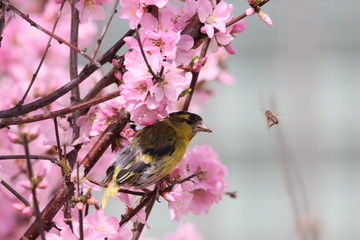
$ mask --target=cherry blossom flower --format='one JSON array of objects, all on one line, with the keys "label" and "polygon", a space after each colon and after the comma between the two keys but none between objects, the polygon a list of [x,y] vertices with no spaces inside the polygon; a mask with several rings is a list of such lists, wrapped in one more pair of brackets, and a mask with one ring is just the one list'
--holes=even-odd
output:
[{"label": "cherry blossom flower", "polygon": [[[179,185],[176,190],[178,195],[177,195],[176,199],[174,198],[175,201],[169,202],[169,206],[170,218],[172,221],[180,221],[182,217],[182,215],[186,214],[189,210],[189,206],[191,203],[193,195],[189,192],[187,191],[183,191],[181,187]],[[179,193],[182,192],[181,194]]]},{"label": "cherry blossom flower", "polygon": [[81,0],[75,4],[75,7],[79,10],[80,14],[80,22],[83,23],[87,23],[90,18],[93,19],[98,19],[100,20],[105,18],[106,14],[105,9],[104,11],[103,4],[106,3],[111,4],[111,0]]},{"label": "cherry blossom flower", "polygon": [[183,173],[194,172],[201,170],[203,172],[193,179],[194,183],[194,187],[191,192],[193,196],[190,209],[194,214],[199,214],[203,211],[207,213],[209,210],[211,205],[219,201],[224,193],[225,193],[224,189],[228,186],[225,180],[225,176],[227,175],[227,168],[223,165],[222,165],[216,152],[214,152],[210,146],[206,145],[202,145],[200,146],[196,146],[190,151],[186,154],[183,160],[180,164],[179,168],[183,170]]},{"label": "cherry blossom flower", "polygon": [[[95,240],[102,239],[106,238],[110,240],[117,240],[121,239],[126,240],[131,238],[131,234],[130,230],[124,227],[119,227],[118,220],[114,217],[106,217],[104,210],[96,210],[92,215],[88,215],[84,217],[83,222],[83,229],[84,239]],[[50,240],[52,239],[71,240],[75,240],[79,238],[79,225],[77,211],[72,210],[72,218],[73,232],[70,228],[59,216],[55,222],[60,230],[61,228],[60,234],[58,239],[55,234],[48,235]]]},{"label": "cherry blossom flower", "polygon": [[194,51],[189,50],[193,47],[194,43],[194,39],[191,36],[187,35],[182,35],[181,34],[180,39],[176,45],[177,46],[176,57],[175,62],[176,60],[176,64],[181,65],[187,65],[191,62],[194,52]]},{"label": "cherry blossom flower", "polygon": [[226,166],[222,165],[217,154],[213,151],[211,147],[207,145],[200,146],[195,146],[192,150],[188,151],[176,170],[170,175],[178,179],[184,178],[199,171],[203,171],[191,180],[191,182],[185,182],[181,184],[181,188],[179,187],[173,189],[174,194],[172,194],[173,197],[169,203],[170,217],[173,220],[179,221],[183,214],[190,212],[195,214],[199,214],[203,212],[208,213],[211,205],[219,201],[225,192],[224,190],[227,186],[225,179],[227,172]]},{"label": "cherry blossom flower", "polygon": [[205,25],[201,28],[202,32],[207,34],[210,39],[214,36],[215,28],[221,32],[225,33],[226,29],[226,22],[230,20],[230,15],[233,9],[233,5],[232,4],[228,4],[222,1],[218,4],[216,5],[214,9],[210,1],[206,0],[200,0],[202,1],[198,4],[202,7],[199,7],[197,11],[199,15],[200,22],[201,21]]},{"label": "cherry blossom flower", "polygon": [[120,0],[120,4],[122,7],[122,9],[119,15],[121,19],[122,18],[126,19],[129,21],[129,25],[131,29],[135,29],[141,20],[145,12],[145,5],[143,5],[142,1],[138,0]]}]

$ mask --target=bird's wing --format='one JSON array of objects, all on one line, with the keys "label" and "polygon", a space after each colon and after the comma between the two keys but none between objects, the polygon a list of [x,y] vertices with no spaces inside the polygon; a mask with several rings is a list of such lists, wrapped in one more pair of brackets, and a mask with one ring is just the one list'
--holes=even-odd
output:
[{"label": "bird's wing", "polygon": [[159,123],[148,128],[144,128],[139,136],[137,140],[143,154],[159,157],[172,155],[176,148],[177,134],[174,128],[168,123],[168,122],[164,121]]},{"label": "bird's wing", "polygon": [[142,129],[136,136],[130,145],[122,150],[116,155],[114,163],[107,169],[107,176],[103,182],[104,183],[110,182],[117,166],[121,166],[121,170],[117,174],[117,184],[122,185],[127,183],[131,185],[135,183],[139,176],[149,168],[150,168],[153,163],[164,158],[164,156],[170,156],[175,152],[177,135],[173,127],[163,122],[160,122],[152,126]]}]

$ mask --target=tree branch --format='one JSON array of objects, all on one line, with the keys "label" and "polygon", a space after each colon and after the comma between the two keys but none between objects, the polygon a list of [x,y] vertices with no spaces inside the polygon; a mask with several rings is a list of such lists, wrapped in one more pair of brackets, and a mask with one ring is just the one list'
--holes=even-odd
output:
[{"label": "tree branch", "polygon": [[30,206],[30,203],[20,194],[13,188],[7,183],[3,180],[1,180],[1,184],[6,188],[15,196],[23,203],[27,206]]},{"label": "tree branch", "polygon": [[[48,156],[40,155],[29,155],[30,159],[39,160],[48,160],[57,165],[58,165],[57,158]],[[19,159],[26,159],[27,156],[25,155],[0,155],[0,160],[4,160]]]},{"label": "tree branch", "polygon": [[33,116],[24,117],[12,118],[8,118],[0,119],[0,128],[2,128],[11,125],[16,125],[33,122],[44,120],[52,118],[66,115],[77,110],[88,108],[90,107],[117,97],[119,96],[120,91],[118,90],[108,94],[79,104],[55,111]]}]

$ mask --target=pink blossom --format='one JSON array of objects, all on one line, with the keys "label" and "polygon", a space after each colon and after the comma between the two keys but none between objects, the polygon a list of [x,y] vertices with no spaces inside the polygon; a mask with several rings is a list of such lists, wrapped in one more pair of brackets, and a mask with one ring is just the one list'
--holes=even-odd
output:
[{"label": "pink blossom", "polygon": [[136,132],[133,128],[132,129],[128,123],[123,129],[120,134],[121,137],[123,137],[123,140],[121,141],[121,145],[124,147],[128,146],[129,142],[130,144],[130,140],[136,133]]},{"label": "pink blossom", "polygon": [[[96,210],[94,214],[85,216],[83,220],[83,227],[84,239],[91,240],[95,240],[102,239],[106,238],[110,240],[117,240],[121,239],[126,240],[131,238],[131,234],[130,230],[124,227],[119,228],[118,220],[114,217],[106,217],[104,210]],[[72,216],[73,232],[70,228],[63,220],[64,219],[59,218],[55,221],[57,225],[61,230],[59,239],[66,240],[74,240],[78,239],[79,235],[79,225],[77,211],[75,208],[72,212]],[[56,237],[52,239],[57,239]]]},{"label": "pink blossom", "polygon": [[227,186],[225,179],[226,174],[227,176],[227,168],[223,165],[221,163],[218,155],[214,152],[210,146],[206,145],[196,146],[190,151],[186,155],[183,160],[180,164],[179,168],[186,172],[190,171],[191,172],[195,172],[201,170],[204,172],[193,179],[194,183],[194,189],[191,191],[193,195],[190,211],[196,214],[200,214],[203,211],[207,213],[211,205],[219,201],[224,193]]},{"label": "pink blossom", "polygon": [[144,15],[146,7],[143,5],[142,1],[138,0],[120,0],[120,4],[122,7],[122,9],[119,15],[120,17],[128,20],[131,29],[135,29]]},{"label": "pink blossom", "polygon": [[164,239],[162,240],[183,240],[187,239],[196,240],[204,240],[204,238],[200,233],[196,231],[196,228],[194,224],[190,223],[186,222],[188,223],[181,223],[176,232],[176,233],[166,235]]},{"label": "pink blossom", "polygon": [[187,65],[191,62],[193,55],[194,52],[190,50],[193,46],[194,44],[194,40],[191,36],[187,35],[182,35],[181,34],[180,39],[176,45],[177,47],[176,56],[176,60],[175,60],[178,65],[182,64],[183,65]]},{"label": "pink blossom", "polygon": [[243,32],[246,28],[246,19],[243,19],[239,21],[234,24],[233,23],[233,27],[232,29],[231,34],[239,33]]},{"label": "pink blossom", "polygon": [[174,189],[176,198],[172,199],[173,201],[169,202],[170,216],[172,220],[180,221],[182,215],[191,212],[197,214],[199,214],[203,212],[208,213],[211,205],[219,201],[224,193],[227,186],[225,179],[227,172],[226,166],[222,165],[217,154],[213,151],[211,147],[207,145],[200,146],[196,146],[191,150],[186,153],[184,158],[180,163],[177,170],[174,171],[179,176],[175,178],[181,179],[199,171],[203,171],[191,180],[191,182],[185,182],[181,184],[181,189]]},{"label": "pink blossom", "polygon": [[176,68],[175,64],[170,64],[164,63],[163,65],[165,70],[163,76],[162,75],[163,80],[157,83],[152,87],[150,89],[150,94],[152,94],[157,102],[161,101],[165,98],[169,100],[170,101],[176,101],[178,98],[181,92],[186,89],[189,85],[188,79],[183,76],[180,71]]},{"label": "pink blossom", "polygon": [[186,191],[177,197],[176,201],[171,202],[170,201],[168,205],[170,213],[170,219],[173,221],[180,221],[182,217],[182,215],[186,214],[189,210],[189,206],[191,203],[193,195],[189,192]]},{"label": "pink blossom", "polygon": [[143,0],[143,3],[147,5],[155,5],[159,8],[163,8],[168,2],[168,0]]},{"label": "pink blossom", "polygon": [[81,0],[75,4],[75,7],[79,10],[80,14],[80,23],[84,23],[88,22],[89,18],[95,19],[99,19],[100,20],[105,18],[106,14],[104,9],[103,6],[104,3],[108,3],[110,4],[112,3],[108,0]]},{"label": "pink blossom", "polygon": [[164,198],[165,199],[169,202],[174,202],[182,197],[183,192],[182,188],[180,184],[178,184],[174,186],[171,192],[166,192],[162,194],[164,195],[162,195]]},{"label": "pink blossom", "polygon": [[[141,102],[137,103],[132,106],[130,104],[129,108],[131,113],[131,120],[141,125],[146,126],[154,124],[157,121],[164,118],[168,115],[169,111],[168,110],[168,102],[166,101],[162,101],[157,107],[157,108],[150,109],[146,103]],[[148,96],[147,101],[148,101],[153,98],[149,97]]]},{"label": "pink blossom", "polygon": [[84,218],[84,233],[86,237],[87,235],[86,239],[97,239],[106,238],[111,239],[117,237],[118,231],[119,231],[119,227],[118,220],[114,217],[107,217],[104,212],[103,210],[97,210],[93,215],[89,215]]},{"label": "pink blossom", "polygon": [[[159,30],[155,32],[153,31],[146,31],[146,38],[145,40],[150,42],[148,44],[152,46],[156,47],[160,50],[159,51],[163,57],[166,57],[171,60],[175,59],[177,49],[176,44],[179,42],[180,38],[180,31],[175,32],[169,29],[164,30]],[[146,47],[146,43],[145,41],[145,45]]]},{"label": "pink blossom", "polygon": [[175,26],[176,29],[184,29],[184,27],[188,24],[188,20],[192,17],[193,17],[195,13],[196,13],[199,6],[200,1],[196,0],[186,0],[181,10],[181,13],[177,15],[179,15],[179,16],[176,21]]},{"label": "pink blossom", "polygon": [[233,5],[221,1],[220,3],[216,5],[214,9],[213,8],[211,2],[207,0],[200,0],[202,1],[198,4],[202,7],[199,7],[197,11],[199,15],[199,17],[200,21],[205,24],[204,25],[201,30],[208,35],[209,38],[212,38],[214,35],[214,28],[224,33],[226,30],[226,22],[230,20],[230,15],[233,9]]},{"label": "pink blossom", "polygon": [[220,32],[220,31],[216,33],[215,34],[214,38],[211,39],[211,50],[214,54],[215,53],[219,50],[218,46],[224,46],[230,44],[230,42],[234,39],[232,35],[230,34],[232,30],[233,26],[229,26],[231,27],[226,28],[225,32]]}]

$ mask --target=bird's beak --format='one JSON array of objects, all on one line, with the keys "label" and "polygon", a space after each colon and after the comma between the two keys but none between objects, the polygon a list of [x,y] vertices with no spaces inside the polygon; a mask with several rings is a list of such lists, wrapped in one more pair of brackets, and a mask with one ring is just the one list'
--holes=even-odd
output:
[{"label": "bird's beak", "polygon": [[210,133],[213,131],[211,130],[201,121],[194,127],[194,131],[197,132],[206,132]]}]

